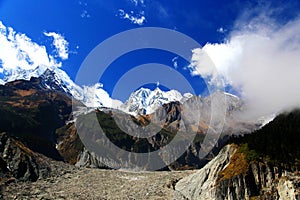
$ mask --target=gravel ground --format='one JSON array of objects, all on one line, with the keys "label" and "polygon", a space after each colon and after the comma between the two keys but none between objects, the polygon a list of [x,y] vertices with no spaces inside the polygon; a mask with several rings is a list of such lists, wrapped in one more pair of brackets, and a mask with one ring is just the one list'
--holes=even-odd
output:
[{"label": "gravel ground", "polygon": [[35,182],[21,182],[9,184],[2,189],[3,199],[74,199],[115,199],[113,200],[122,199],[181,199],[175,195],[173,187],[178,180],[196,171],[183,171],[169,172],[165,171],[161,172],[131,172],[112,170],[108,170],[85,168],[69,168],[49,178]]}]

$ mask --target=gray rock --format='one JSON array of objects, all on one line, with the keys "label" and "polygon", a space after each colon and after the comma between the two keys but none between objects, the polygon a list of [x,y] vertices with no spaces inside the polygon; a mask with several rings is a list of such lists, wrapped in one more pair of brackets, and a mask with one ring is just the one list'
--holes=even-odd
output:
[{"label": "gray rock", "polygon": [[276,199],[289,200],[300,199],[300,180],[299,175],[292,173],[288,173],[282,174],[278,168],[270,166],[267,162],[258,162],[250,164],[246,173],[239,174],[224,180],[218,180],[219,175],[222,170],[226,168],[230,162],[230,159],[236,150],[233,146],[227,145],[221,150],[219,154],[204,167],[196,173],[182,179],[176,184],[175,189],[182,198],[191,199],[225,199],[229,200],[246,199],[260,199],[271,200]]}]

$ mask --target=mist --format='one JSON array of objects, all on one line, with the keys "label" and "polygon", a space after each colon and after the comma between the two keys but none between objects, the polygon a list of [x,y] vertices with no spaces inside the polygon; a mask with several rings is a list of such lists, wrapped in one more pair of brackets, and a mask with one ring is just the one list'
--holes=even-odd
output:
[{"label": "mist", "polygon": [[[207,44],[201,49],[207,53],[215,65],[219,74],[224,78],[226,85],[231,85],[239,94],[245,103],[245,107],[241,116],[246,119],[256,119],[262,116],[267,116],[273,114],[300,107],[300,17],[282,24],[278,24],[273,20],[261,16],[246,22],[244,21],[238,21],[233,31],[229,32],[225,42],[218,44]],[[199,71],[196,66],[194,69]]]}]

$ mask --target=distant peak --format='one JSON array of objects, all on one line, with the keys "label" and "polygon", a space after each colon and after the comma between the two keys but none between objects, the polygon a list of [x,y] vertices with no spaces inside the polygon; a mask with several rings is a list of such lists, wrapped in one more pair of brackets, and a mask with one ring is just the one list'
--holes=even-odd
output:
[{"label": "distant peak", "polygon": [[151,90],[147,88],[141,87],[141,88],[137,90],[132,94],[136,93],[135,94],[143,93],[147,92],[145,93],[150,93],[151,91]]}]

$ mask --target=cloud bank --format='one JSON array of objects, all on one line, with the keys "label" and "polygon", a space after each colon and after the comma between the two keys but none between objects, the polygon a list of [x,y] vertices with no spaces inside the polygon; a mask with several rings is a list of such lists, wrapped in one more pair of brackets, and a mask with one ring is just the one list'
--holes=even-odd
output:
[{"label": "cloud bank", "polygon": [[192,63],[190,67],[193,75],[199,75],[200,71],[206,76],[215,76],[213,69],[206,69],[202,63],[208,62],[203,58],[201,52],[207,53],[215,65],[219,74],[224,77],[226,84],[230,85],[237,89],[245,102],[246,108],[241,116],[251,119],[279,112],[297,107],[300,107],[300,19],[296,18],[284,24],[277,24],[271,19],[258,17],[246,22],[238,22],[236,27],[228,36],[224,43],[216,44],[207,44],[201,49],[193,49]]}]

